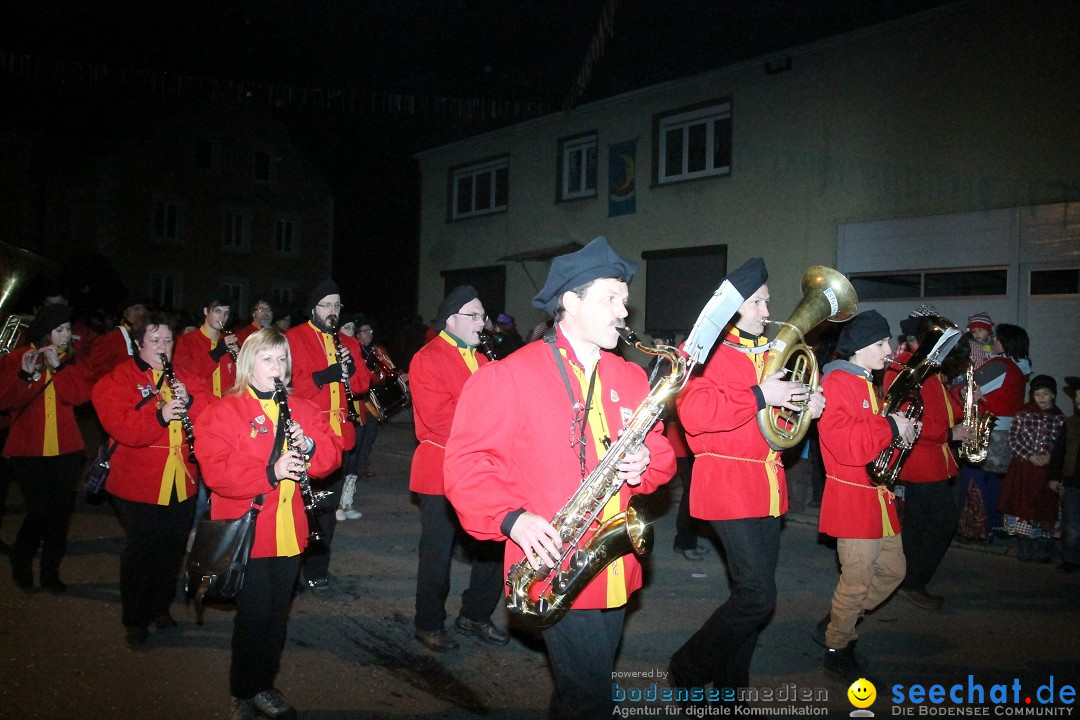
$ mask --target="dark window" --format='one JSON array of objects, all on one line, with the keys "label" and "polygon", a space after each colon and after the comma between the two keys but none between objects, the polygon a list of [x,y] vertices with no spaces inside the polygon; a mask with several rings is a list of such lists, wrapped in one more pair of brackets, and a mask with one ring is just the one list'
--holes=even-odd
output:
[{"label": "dark window", "polygon": [[1075,294],[1080,293],[1080,269],[1073,269],[1032,271],[1030,275],[1030,295],[1040,295]]}]

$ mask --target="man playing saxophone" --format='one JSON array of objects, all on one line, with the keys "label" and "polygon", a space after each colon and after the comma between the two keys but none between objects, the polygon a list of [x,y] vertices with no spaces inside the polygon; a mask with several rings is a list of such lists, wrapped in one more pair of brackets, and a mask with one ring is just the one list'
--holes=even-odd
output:
[{"label": "man playing saxophone", "polygon": [[766,266],[761,258],[752,258],[727,277],[744,299],[736,318],[699,377],[692,378],[676,404],[690,449],[695,455],[690,501],[691,516],[711,522],[723,545],[732,582],[728,598],[670,659],[671,683],[678,688],[702,687],[712,683],[716,688],[749,686],[749,670],[758,635],[771,614],[776,601],[775,571],[778,559],[782,515],[787,511],[786,479],[778,452],[772,449],[755,421],[760,410],[779,407],[820,415],[826,401],[816,388],[786,380],[782,371],[763,376],[768,345],[763,333],[770,316]]},{"label": "man playing saxophone", "polygon": [[[558,566],[563,549],[560,535],[550,522],[580,487],[650,390],[643,369],[607,351],[615,347],[627,313],[628,285],[637,267],[616,254],[602,236],[575,253],[556,258],[534,305],[555,316],[555,324],[540,342],[532,343],[481,369],[466,383],[455,414],[444,463],[445,490],[466,530],[479,539],[506,540],[505,563],[507,570],[526,557],[532,568]],[[612,714],[611,678],[627,600],[643,584],[639,560],[632,554],[619,557],[602,569],[574,599],[569,613],[542,631],[555,678],[549,716],[557,718],[598,718]],[[624,510],[633,494],[651,492],[674,476],[676,460],[659,424],[655,424],[637,450],[626,455],[614,468],[623,484],[601,510],[601,521]]]},{"label": "man playing saxophone", "polygon": [[[898,475],[904,487],[901,509],[903,548],[908,570],[898,594],[919,607],[932,610],[940,609],[945,601],[942,596],[928,592],[926,586],[936,571],[951,541],[960,514],[950,489],[950,482],[958,473],[958,464],[949,443],[953,441],[968,442],[972,436],[968,427],[963,424],[963,412],[957,400],[948,390],[939,371],[924,379],[920,391],[923,407],[920,432]],[[912,315],[899,323],[906,337],[905,346],[895,359],[897,365],[903,365],[919,349],[927,326],[922,315]],[[883,385],[886,393],[897,374],[895,369],[886,368]]]}]

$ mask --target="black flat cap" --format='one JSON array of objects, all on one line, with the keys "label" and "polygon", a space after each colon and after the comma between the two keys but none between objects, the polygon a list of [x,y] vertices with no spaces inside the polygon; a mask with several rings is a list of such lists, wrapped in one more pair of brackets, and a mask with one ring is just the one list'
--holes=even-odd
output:
[{"label": "black flat cap", "polygon": [[870,310],[858,314],[843,326],[837,344],[837,353],[845,359],[852,356],[858,351],[883,339],[891,336],[890,328],[887,320],[875,310]]},{"label": "black flat cap", "polygon": [[756,290],[766,283],[769,275],[762,257],[753,257],[744,262],[741,266],[724,278],[732,284],[743,299],[749,298]]},{"label": "black flat cap", "polygon": [[434,321],[435,329],[440,332],[445,329],[445,324],[448,317],[453,314],[459,312],[464,305],[470,302],[478,297],[477,291],[470,285],[461,285],[452,289],[446,296],[440,305]]},{"label": "black flat cap", "polygon": [[544,287],[533,299],[532,306],[545,310],[548,314],[552,314],[562,294],[594,280],[604,278],[617,278],[630,283],[636,272],[636,263],[623,259],[615,253],[605,237],[599,236],[576,252],[554,258]]}]

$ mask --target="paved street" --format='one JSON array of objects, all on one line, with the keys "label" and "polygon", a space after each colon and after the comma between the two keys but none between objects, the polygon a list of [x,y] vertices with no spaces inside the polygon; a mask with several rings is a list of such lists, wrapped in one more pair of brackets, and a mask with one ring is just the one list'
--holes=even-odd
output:
[{"label": "paved street", "polygon": [[[457,651],[437,656],[412,639],[412,611],[419,518],[406,486],[413,443],[410,424],[398,422],[382,429],[372,463],[379,474],[361,484],[358,501],[364,518],[339,524],[332,567],[336,585],[323,595],[302,594],[295,603],[278,685],[306,720],[358,718],[541,718],[552,686],[541,644],[528,628],[515,626],[510,646],[490,649],[466,637]],[[204,626],[195,626],[193,610],[178,603],[173,611],[181,627],[152,635],[146,652],[128,651],[119,621],[118,558],[123,538],[108,505],[90,506],[80,496],[62,576],[71,588],[65,596],[18,592],[5,569],[0,575],[0,718],[222,718],[227,715],[230,612],[224,608],[209,608]],[[1001,544],[979,549],[953,544],[933,588],[948,595],[944,612],[927,612],[896,597],[864,621],[858,651],[880,682],[873,710],[879,718],[893,713],[893,685],[965,683],[1019,683],[1028,696],[1053,676],[1056,685],[1080,682],[1080,576],[1060,573],[1051,565],[1022,564]],[[632,600],[615,681],[632,694],[668,686],[660,677],[670,656],[727,595],[724,567],[716,549],[703,562],[692,563],[671,552],[675,508],[681,489],[677,483],[652,497],[657,543],[647,566],[647,586]],[[780,599],[775,618],[761,636],[751,678],[756,688],[773,689],[775,698],[806,690],[828,699],[806,704],[831,717],[847,717],[852,708],[842,687],[820,671],[820,650],[810,638],[810,629],[825,614],[837,574],[835,551],[819,540],[812,514],[789,515],[783,536],[779,576]],[[3,541],[13,541],[23,504],[13,488],[0,531]],[[448,613],[456,615],[468,568],[457,562]],[[675,704],[626,702],[621,708],[673,715]],[[759,699],[749,704],[764,711],[782,709],[791,703]],[[500,608],[495,621],[507,622]]]}]

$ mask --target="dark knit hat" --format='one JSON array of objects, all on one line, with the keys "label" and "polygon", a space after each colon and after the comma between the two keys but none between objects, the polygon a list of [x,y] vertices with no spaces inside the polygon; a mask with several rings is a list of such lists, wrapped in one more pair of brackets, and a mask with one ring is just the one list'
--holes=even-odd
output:
[{"label": "dark knit hat", "polygon": [[910,339],[917,339],[923,319],[922,317],[908,317],[900,320],[900,331]]},{"label": "dark knit hat", "polygon": [[314,311],[315,306],[319,304],[325,297],[335,294],[340,295],[340,289],[336,282],[331,278],[327,278],[322,281],[312,290],[307,299],[306,310],[310,313]]},{"label": "dark knit hat", "polygon": [[1055,379],[1049,375],[1041,374],[1033,377],[1030,382],[1029,386],[1032,393],[1036,390],[1041,389],[1049,389],[1055,396],[1057,393],[1057,384]]},{"label": "dark knit hat", "polygon": [[1075,398],[1075,394],[1080,387],[1080,377],[1074,376],[1067,376],[1064,378],[1065,382],[1064,393],[1070,398]]},{"label": "dark knit hat", "polygon": [[869,310],[858,314],[843,326],[837,344],[837,352],[840,357],[847,358],[852,356],[859,350],[890,336],[891,334],[888,322],[877,310]]},{"label": "dark knit hat", "polygon": [[504,313],[500,313],[496,318],[495,322],[498,324],[511,326],[515,325],[515,318],[508,314]]},{"label": "dark knit hat", "polygon": [[53,330],[71,319],[71,308],[66,305],[49,305],[41,308],[29,326],[26,335],[28,341],[36,344]]},{"label": "dark knit hat", "polygon": [[478,298],[477,292],[471,285],[461,285],[452,289],[446,296],[440,305],[434,321],[435,329],[440,332],[445,329],[445,324],[448,317],[460,311],[464,305]]},{"label": "dark knit hat", "polygon": [[532,299],[533,306],[544,310],[549,314],[553,314],[556,306],[564,293],[594,280],[604,278],[618,278],[628,283],[631,282],[636,272],[636,263],[623,259],[615,253],[605,237],[599,236],[576,252],[554,258],[544,288]]},{"label": "dark knit hat", "polygon": [[741,266],[727,276],[725,280],[731,283],[742,298],[748,298],[768,280],[768,273],[762,257],[753,257],[744,262]]}]

